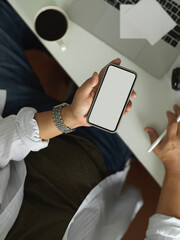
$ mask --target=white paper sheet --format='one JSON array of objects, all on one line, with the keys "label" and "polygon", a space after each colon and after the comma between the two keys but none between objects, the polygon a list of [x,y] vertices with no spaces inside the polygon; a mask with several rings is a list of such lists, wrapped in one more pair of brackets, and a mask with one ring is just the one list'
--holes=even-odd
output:
[{"label": "white paper sheet", "polygon": [[122,38],[129,39],[127,38],[136,39],[146,39],[146,35],[142,30],[142,32],[134,26],[133,26],[129,20],[127,13],[133,7],[132,3],[130,6],[130,4],[124,5],[123,3],[120,8],[120,38],[124,39]]},{"label": "white paper sheet", "polygon": [[[127,8],[126,10],[126,14],[123,6],[120,12],[121,15],[121,11],[124,16],[125,20],[120,23],[120,28],[124,29],[122,31],[126,31],[126,38],[142,38],[143,34],[152,46],[153,45],[158,41],[167,33],[176,26],[176,24],[173,19],[169,16],[159,3],[155,0],[142,0],[137,4],[135,4],[132,8],[127,11]],[[126,23],[125,26],[123,26],[123,25],[126,19]],[[133,35],[132,32],[132,28],[134,29]],[[136,31],[137,35],[134,34]],[[121,36],[122,38],[122,33]]]}]

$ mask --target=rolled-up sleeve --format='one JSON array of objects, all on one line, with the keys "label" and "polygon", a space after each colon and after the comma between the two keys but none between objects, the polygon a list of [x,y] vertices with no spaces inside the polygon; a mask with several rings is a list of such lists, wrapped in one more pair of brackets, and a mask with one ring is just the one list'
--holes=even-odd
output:
[{"label": "rolled-up sleeve", "polygon": [[145,240],[179,240],[180,238],[180,219],[177,219],[177,218],[159,214],[155,214],[150,218]]},{"label": "rolled-up sleeve", "polygon": [[0,120],[0,168],[2,168],[6,166],[10,160],[14,160],[18,161],[23,160],[30,151],[37,151],[48,146],[48,141],[42,141],[42,140],[39,135],[39,129],[36,121],[34,117],[36,110],[32,108],[26,107],[27,108],[22,108],[18,113],[17,115],[11,115],[5,118]]}]

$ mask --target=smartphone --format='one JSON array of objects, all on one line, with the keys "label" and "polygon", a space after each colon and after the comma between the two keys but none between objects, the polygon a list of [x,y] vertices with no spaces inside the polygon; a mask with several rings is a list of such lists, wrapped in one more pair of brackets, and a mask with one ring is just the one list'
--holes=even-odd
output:
[{"label": "smartphone", "polygon": [[134,85],[137,77],[137,73],[131,70],[113,64],[109,64],[106,69],[104,73],[103,77],[99,85],[98,89],[94,98],[87,117],[87,122],[91,125],[109,132],[114,133],[117,129],[118,125],[123,114],[129,99],[133,90]]}]

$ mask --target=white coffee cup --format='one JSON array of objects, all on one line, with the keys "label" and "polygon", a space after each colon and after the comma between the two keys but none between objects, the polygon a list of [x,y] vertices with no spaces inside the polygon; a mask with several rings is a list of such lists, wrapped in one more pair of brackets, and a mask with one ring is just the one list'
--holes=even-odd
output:
[{"label": "white coffee cup", "polygon": [[52,41],[50,42],[58,41],[58,43],[63,51],[67,49],[66,48],[63,41],[63,38],[67,32],[68,28],[68,17],[64,10],[59,7],[53,6],[47,6],[42,8],[37,12],[37,13],[34,20],[34,27],[37,34],[43,39],[47,41]]}]

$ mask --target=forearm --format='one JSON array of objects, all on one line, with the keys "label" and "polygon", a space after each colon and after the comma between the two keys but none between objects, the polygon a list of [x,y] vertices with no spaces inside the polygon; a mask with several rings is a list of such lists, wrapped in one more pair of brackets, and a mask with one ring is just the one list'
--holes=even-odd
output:
[{"label": "forearm", "polygon": [[153,240],[160,239],[158,240],[173,239],[180,239],[180,176],[175,174],[170,174],[166,172],[161,192],[159,201],[156,212],[150,219],[145,239],[149,240]]},{"label": "forearm", "polygon": [[[62,134],[62,133],[56,126],[53,120],[52,115],[52,111],[48,111],[46,112],[36,113],[34,117],[34,118],[37,122],[39,129],[39,134],[42,140],[47,140]],[[70,128],[73,129],[79,126],[78,122],[74,117],[71,110],[71,106],[70,105],[62,108],[61,113],[62,118],[65,125]]]},{"label": "forearm", "polygon": [[[177,117],[180,116],[180,107],[174,104],[174,109],[175,113],[168,111],[166,112],[168,119],[167,132],[164,138],[158,145],[154,150],[155,154],[160,158],[164,165],[165,169],[165,175],[159,201],[157,208],[156,213],[150,220],[147,232],[147,239],[151,240],[162,239],[162,240],[169,239],[180,239],[180,124],[177,120]],[[152,128],[148,127],[144,129],[149,133],[152,144],[158,137],[158,133]]]},{"label": "forearm", "polygon": [[166,173],[163,184],[158,205],[156,212],[156,213],[163,214],[169,216],[175,217],[180,219],[180,176],[176,174],[172,174]]}]

